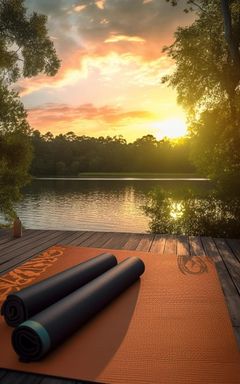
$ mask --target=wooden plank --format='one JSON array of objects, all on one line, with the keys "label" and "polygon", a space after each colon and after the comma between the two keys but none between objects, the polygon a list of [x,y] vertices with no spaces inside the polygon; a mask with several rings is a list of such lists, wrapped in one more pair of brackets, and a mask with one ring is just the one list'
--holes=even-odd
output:
[{"label": "wooden plank", "polygon": [[86,247],[97,247],[97,241],[102,237],[104,236],[104,232],[94,232],[92,236],[88,238],[81,243],[81,246]]},{"label": "wooden plank", "polygon": [[238,260],[240,263],[240,240],[236,239],[225,239],[225,240]]},{"label": "wooden plank", "polygon": [[[83,243],[82,242],[94,235],[94,232],[90,231],[84,231],[86,232],[81,232],[81,234],[79,236],[72,240],[68,243],[66,244],[68,245],[75,246],[79,246]],[[66,240],[65,240],[60,243],[64,245]]]},{"label": "wooden plank", "polygon": [[67,231],[66,232],[58,231],[61,233],[53,232],[52,237],[49,236],[47,240],[44,240],[44,242],[39,243],[35,246],[25,251],[23,247],[23,253],[22,253],[16,257],[13,257],[12,259],[0,266],[0,274],[2,274],[13,268],[32,257],[38,254],[44,250],[54,245],[59,244],[62,242],[71,235],[71,232]]},{"label": "wooden plank", "polygon": [[218,239],[214,239],[215,243],[224,262],[236,287],[238,292],[239,295],[240,293],[240,264],[238,260],[235,256],[232,251],[227,244],[224,239],[216,238]]},{"label": "wooden plank", "polygon": [[77,240],[75,239],[79,239],[80,236],[86,232],[80,231],[72,232],[71,230],[71,234],[65,239],[61,242],[61,245],[71,245],[72,241]]},{"label": "wooden plank", "polygon": [[6,230],[2,230],[0,236],[0,243],[1,245],[1,241],[5,240],[6,239],[10,239],[8,238],[12,237],[12,230],[8,229]]},{"label": "wooden plank", "polygon": [[4,244],[8,243],[13,239],[11,238],[10,237],[10,236],[6,234],[7,235],[2,236],[0,240],[0,247]]},{"label": "wooden plank", "polygon": [[115,234],[111,232],[102,232],[100,237],[94,239],[94,242],[90,245],[91,247],[102,248],[106,248],[105,245],[110,239],[112,239]]},{"label": "wooden plank", "polygon": [[176,243],[177,241],[177,251],[176,251],[178,256],[186,256],[190,255],[190,250],[189,241],[187,236],[177,236]]},{"label": "wooden plank", "polygon": [[98,248],[99,247],[105,247],[105,243],[112,238],[115,234],[116,233],[106,232],[96,232],[89,231],[85,232],[79,232],[78,231],[79,235],[74,235],[72,240],[68,241],[68,240],[61,243],[63,245],[79,246],[86,247],[94,247]]},{"label": "wooden plank", "polygon": [[116,249],[121,249],[126,243],[130,237],[130,233],[122,233],[118,232],[120,233],[114,233],[114,236],[109,239],[104,245],[105,248]]},{"label": "wooden plank", "polygon": [[214,261],[218,274],[224,294],[227,296],[233,296],[238,294],[237,290],[232,280],[228,270],[225,265],[217,247],[212,238],[208,237],[202,237],[202,241],[206,254]]},{"label": "wooden plank", "polygon": [[212,238],[208,237],[202,237],[202,243],[205,250],[206,255],[214,261],[218,275],[221,286],[224,294],[226,303],[228,308],[232,324],[236,326],[240,325],[240,310],[239,312],[240,304],[240,297],[238,294],[236,287],[233,282],[228,270],[225,265],[219,252],[217,247]]},{"label": "wooden plank", "polygon": [[164,249],[166,241],[166,236],[164,235],[157,234],[154,238],[150,248],[150,252],[163,254]]},{"label": "wooden plank", "polygon": [[0,262],[0,266],[7,262],[28,251],[33,249],[33,245],[35,246],[34,247],[42,243],[44,243],[51,239],[53,239],[61,234],[66,233],[62,231],[52,231],[48,232],[42,231],[39,233],[37,233],[36,237],[31,238],[26,240],[25,242],[9,247],[10,248],[1,252]]},{"label": "wooden plank", "polygon": [[71,380],[52,377],[46,377],[42,379],[41,384],[78,384],[87,384],[86,382]]},{"label": "wooden plank", "polygon": [[233,328],[236,339],[239,349],[240,349],[240,327],[238,327],[234,326]]},{"label": "wooden plank", "polygon": [[165,254],[177,255],[177,241],[176,236],[172,235],[167,235],[166,238],[165,246],[163,252]]},{"label": "wooden plank", "polygon": [[215,263],[220,262],[222,266],[223,262],[219,252],[216,246],[216,245],[211,237],[201,237],[201,241],[204,249],[205,254],[211,258]]},{"label": "wooden plank", "polygon": [[[20,239],[14,239],[12,235],[12,231],[9,230],[9,231],[4,234],[0,239],[0,249],[4,249],[5,245],[6,244],[6,247],[11,244],[11,243],[16,241]],[[21,239],[27,237],[35,232],[35,230],[23,230],[23,235]],[[8,243],[7,245],[6,243]]]},{"label": "wooden plank", "polygon": [[0,369],[0,382],[2,378],[6,375],[8,371],[3,369]]},{"label": "wooden plank", "polygon": [[0,247],[1,257],[1,262],[3,256],[11,253],[15,250],[24,247],[29,244],[31,244],[40,239],[46,236],[46,235],[50,233],[47,231],[39,230],[34,231],[34,232],[24,236],[24,237],[13,239],[12,240],[12,241],[7,244],[3,244],[3,245],[4,246]]},{"label": "wooden plank", "polygon": [[122,248],[124,249],[131,250],[136,250],[137,247],[141,240],[143,236],[142,234],[130,234],[129,238],[125,244],[124,244]]},{"label": "wooden plank", "polygon": [[12,371],[0,370],[0,383],[3,384],[86,384],[86,382],[60,378],[53,377],[34,374]]},{"label": "wooden plank", "polygon": [[150,249],[154,238],[154,235],[152,234],[144,234],[142,238],[136,248],[136,250],[147,252],[149,252]]},{"label": "wooden plank", "polygon": [[40,375],[30,374],[21,372],[13,371],[8,371],[6,374],[0,381],[1,384],[40,384],[42,380],[42,376]]},{"label": "wooden plank", "polygon": [[238,294],[230,296],[231,295],[225,295],[224,293],[226,303],[227,305],[231,321],[233,326],[240,326],[240,309],[239,311],[240,305],[240,297]]},{"label": "wooden plank", "polygon": [[33,239],[41,234],[51,233],[54,231],[46,230],[24,230],[22,237],[18,238],[14,238],[12,237],[8,239],[8,242],[0,245],[0,250],[1,254],[6,251],[16,248],[21,247],[21,244],[25,244],[25,242],[31,239]]},{"label": "wooden plank", "polygon": [[30,239],[29,237],[25,240],[23,239],[21,243],[18,243],[11,245],[5,250],[1,252],[0,263],[4,260],[4,256],[6,256],[9,254],[14,254],[15,256],[19,253],[17,252],[22,252],[21,247],[25,250],[29,247],[32,247],[48,239],[63,233],[67,233],[70,235],[68,236],[76,235],[74,236],[79,236],[79,232],[77,230],[76,232],[70,231],[62,231],[56,230],[58,231],[48,230],[34,230],[33,234],[32,232]]},{"label": "wooden plank", "polygon": [[193,256],[204,256],[205,254],[205,252],[201,242],[201,238],[196,236],[190,236],[189,239],[190,250],[190,254]]},{"label": "wooden plank", "polygon": [[41,382],[41,384],[87,384],[87,382],[79,381],[57,378],[49,377],[45,377]]}]

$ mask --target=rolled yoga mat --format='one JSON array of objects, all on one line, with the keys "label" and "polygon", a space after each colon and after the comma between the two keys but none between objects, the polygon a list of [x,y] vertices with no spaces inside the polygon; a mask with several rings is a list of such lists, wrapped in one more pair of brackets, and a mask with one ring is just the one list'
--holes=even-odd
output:
[{"label": "rolled yoga mat", "polygon": [[31,286],[25,288],[18,292],[8,295],[1,309],[1,313],[4,317],[8,325],[15,327],[36,314],[89,282],[116,265],[117,265],[117,258],[113,255],[108,253],[104,253],[89,260],[46,279]]},{"label": "rolled yoga mat", "polygon": [[12,338],[12,345],[22,361],[33,361],[38,360],[55,347],[66,339],[88,320],[96,314],[137,280],[143,274],[145,267],[143,261],[136,257],[131,257],[123,261],[83,287],[77,290],[20,325],[13,331]]}]

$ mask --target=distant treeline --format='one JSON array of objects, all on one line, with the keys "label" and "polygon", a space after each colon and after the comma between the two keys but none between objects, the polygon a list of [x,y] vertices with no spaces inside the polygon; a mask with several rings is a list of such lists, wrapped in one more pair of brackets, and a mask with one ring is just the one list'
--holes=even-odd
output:
[{"label": "distant treeline", "polygon": [[31,167],[31,174],[34,176],[76,176],[82,172],[150,172],[169,173],[173,172],[190,173],[195,172],[195,169],[189,158],[190,148],[190,139],[184,139],[173,145],[170,141],[164,140],[157,141],[155,137],[151,135],[147,135],[134,141],[133,143],[129,143],[121,136],[95,138],[86,136],[77,136],[72,132],[65,134],[61,134],[55,137],[50,133],[41,135],[39,131],[33,131],[32,136],[32,140],[34,155]]}]

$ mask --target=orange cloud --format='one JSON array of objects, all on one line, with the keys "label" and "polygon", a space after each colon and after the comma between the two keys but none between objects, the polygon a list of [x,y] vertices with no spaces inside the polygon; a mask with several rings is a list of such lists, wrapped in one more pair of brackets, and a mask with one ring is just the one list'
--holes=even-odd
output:
[{"label": "orange cloud", "polygon": [[115,82],[115,76],[117,75],[127,84],[141,87],[145,85],[159,85],[161,82],[161,78],[173,69],[173,63],[167,56],[163,55],[153,60],[144,60],[141,55],[137,56],[130,53],[121,54],[114,52],[110,52],[106,51],[102,48],[97,54],[88,54],[80,49],[66,59],[58,73],[55,77],[38,76],[34,78],[21,80],[18,84],[18,89],[22,97],[45,88],[59,89],[71,85],[76,84],[82,80],[88,80],[93,72],[97,72],[102,81]]},{"label": "orange cloud", "polygon": [[[30,79],[22,79],[17,85],[17,89],[23,97],[23,101],[26,107],[36,105],[40,105],[49,101],[80,105],[76,107],[64,104],[50,104],[37,108],[28,111],[30,123],[33,127],[42,131],[51,130],[60,132],[72,130],[81,134],[89,130],[93,133],[108,130],[109,135],[115,128],[128,136],[138,137],[140,133],[146,133],[152,120],[160,121],[175,113],[177,117],[179,113],[175,101],[175,94],[161,84],[161,78],[173,70],[173,63],[162,51],[162,47],[173,42],[173,34],[177,26],[182,26],[190,23],[194,15],[183,13],[180,5],[172,8],[166,1],[150,0],[55,0],[49,1],[27,0],[27,5],[31,11],[37,11],[48,16],[49,33],[52,39],[62,63],[60,70],[54,78],[41,75]],[[127,110],[110,106],[109,104],[120,105]],[[158,116],[152,117],[149,111],[153,111]],[[98,108],[94,106],[100,104],[108,106]]]},{"label": "orange cloud", "polygon": [[126,111],[114,106],[107,106],[97,107],[92,104],[85,104],[78,106],[72,106],[64,104],[47,104],[40,107],[33,108],[28,110],[28,121],[33,128],[46,131],[60,125],[64,129],[70,130],[71,126],[86,121],[94,122],[96,126],[104,123],[106,125],[116,125],[124,123],[128,124],[131,121],[136,119],[147,120],[153,117],[153,113],[147,111],[139,110]]},{"label": "orange cloud", "polygon": [[79,5],[74,7],[74,11],[79,12],[80,12],[86,8],[86,5]]},{"label": "orange cloud", "polygon": [[138,42],[142,43],[145,42],[145,39],[142,38],[137,36],[133,36],[119,35],[112,35],[103,42],[108,43],[114,43],[122,41],[134,42]]},{"label": "orange cloud", "polygon": [[95,3],[99,9],[104,9],[105,1],[106,0],[99,0],[95,2]]},{"label": "orange cloud", "polygon": [[[57,89],[71,85],[82,79],[89,79],[92,70],[97,69],[101,75],[110,80],[112,73],[118,73],[122,77],[123,70],[129,74],[129,82],[136,85],[159,84],[162,71],[166,70],[164,62],[168,61],[170,68],[173,64],[166,57],[163,61],[162,47],[172,42],[174,30],[179,23],[179,17],[184,23],[193,17],[182,13],[181,7],[172,8],[163,1],[153,0],[135,1],[131,0],[121,1],[89,0],[79,0],[72,3],[65,0],[46,2],[31,1],[35,8],[40,7],[40,12],[46,12],[50,17],[50,31],[59,56],[62,61],[62,67],[54,79],[42,75],[31,79],[24,79],[18,83],[22,96],[47,88]],[[75,10],[75,14],[68,14],[67,10],[71,11]]]}]

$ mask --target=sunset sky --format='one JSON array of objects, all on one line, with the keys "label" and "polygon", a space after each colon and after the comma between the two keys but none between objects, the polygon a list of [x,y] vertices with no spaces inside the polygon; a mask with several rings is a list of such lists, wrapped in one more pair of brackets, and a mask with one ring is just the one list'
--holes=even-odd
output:
[{"label": "sunset sky", "polygon": [[192,16],[184,13],[182,7],[172,7],[163,0],[82,0],[78,1],[68,0],[25,0],[26,5],[30,11],[35,10],[48,16],[49,34],[54,42],[58,55],[62,62],[61,68],[55,77],[38,76],[34,78],[22,80],[18,83],[23,103],[28,111],[28,119],[32,127],[44,133],[50,131],[54,134],[65,133],[73,130],[77,135],[100,136],[123,135],[129,142],[146,134],[152,134],[159,139],[166,135],[171,137],[184,131],[184,111],[177,105],[175,92],[161,83],[161,77],[172,72],[174,64],[162,51],[163,46],[171,44],[173,40],[173,34],[177,27],[189,24]]}]

